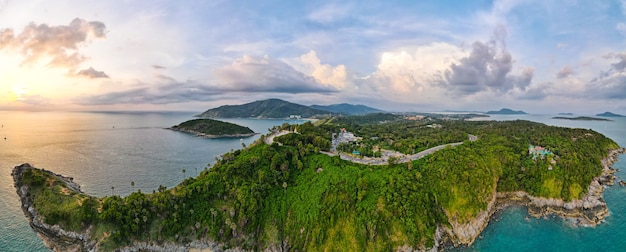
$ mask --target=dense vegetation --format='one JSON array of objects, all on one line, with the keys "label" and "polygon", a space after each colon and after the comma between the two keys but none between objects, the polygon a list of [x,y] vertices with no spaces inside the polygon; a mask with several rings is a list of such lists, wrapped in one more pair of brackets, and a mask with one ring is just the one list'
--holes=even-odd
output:
[{"label": "dense vegetation", "polygon": [[311,105],[310,107],[315,109],[327,111],[337,114],[350,115],[363,115],[373,113],[379,113],[384,111],[363,105],[355,105],[344,103],[339,104],[327,105]]},{"label": "dense vegetation", "polygon": [[269,99],[267,100],[257,101],[240,105],[226,105],[210,109],[198,115],[198,117],[205,118],[246,118],[250,117],[263,118],[287,118],[291,115],[299,115],[305,118],[309,118],[318,115],[328,114],[328,111],[320,110],[298,104],[292,103],[278,99]]},{"label": "dense vegetation", "polygon": [[250,128],[231,123],[216,120],[208,119],[194,119],[182,123],[176,126],[173,126],[172,129],[181,131],[197,133],[201,133],[206,135],[219,136],[237,135],[254,134],[254,133]]},{"label": "dense vegetation", "polygon": [[[592,130],[553,127],[525,121],[491,122],[436,121],[430,122],[396,120],[392,123],[361,125],[347,119],[339,123],[324,121],[317,126],[310,123],[297,126],[297,133],[276,137],[277,144],[267,145],[260,141],[245,149],[227,153],[211,168],[171,189],[162,188],[151,194],[136,192],[126,197],[113,196],[97,199],[96,204],[68,205],[63,209],[78,220],[85,219],[84,223],[96,223],[95,233],[109,249],[136,239],[158,241],[188,241],[207,237],[225,244],[254,250],[272,247],[319,251],[324,250],[370,251],[393,250],[399,246],[431,247],[437,225],[446,225],[453,220],[464,224],[486,207],[495,190],[502,191],[523,190],[537,196],[571,199],[580,198],[593,178],[601,173],[601,160],[609,150],[619,147],[613,141]],[[407,163],[384,166],[359,165],[320,153],[330,147],[331,134],[338,132],[342,127],[366,139],[361,144],[411,153],[441,143],[465,141],[462,145],[444,149],[422,159]],[[65,201],[43,194],[34,193],[46,201],[36,205],[47,221],[60,221],[58,214],[44,209]],[[544,146],[554,154],[534,160],[528,152],[529,144]],[[40,188],[47,184],[38,179],[30,179],[30,183]],[[467,141],[467,134],[477,135],[478,141]],[[78,226],[79,221],[59,224]]]}]

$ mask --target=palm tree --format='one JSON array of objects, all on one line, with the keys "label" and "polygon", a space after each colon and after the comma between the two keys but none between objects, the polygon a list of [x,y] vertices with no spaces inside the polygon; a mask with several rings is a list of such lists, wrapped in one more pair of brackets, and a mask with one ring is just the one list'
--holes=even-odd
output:
[{"label": "palm tree", "polygon": [[183,181],[185,178],[184,179],[186,171],[185,169],[182,169],[183,177]]},{"label": "palm tree", "polygon": [[112,197],[114,194],[114,186],[111,186],[112,193]]},{"label": "palm tree", "polygon": [[133,181],[131,181],[131,186],[133,189],[133,193],[134,191],[135,182]]}]

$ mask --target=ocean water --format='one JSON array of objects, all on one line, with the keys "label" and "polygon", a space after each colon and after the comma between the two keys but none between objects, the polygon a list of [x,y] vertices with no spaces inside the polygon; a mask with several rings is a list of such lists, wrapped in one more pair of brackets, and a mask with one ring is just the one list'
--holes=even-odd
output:
[{"label": "ocean water", "polygon": [[[98,196],[114,194],[127,195],[134,189],[149,193],[162,185],[171,187],[181,182],[184,177],[193,176],[226,151],[240,148],[253,142],[260,136],[241,139],[205,139],[163,129],[193,118],[194,113],[82,113],[48,112],[0,112],[0,197],[0,251],[48,251],[32,229],[28,225],[26,217],[22,213],[10,173],[14,166],[27,162],[35,166],[73,177],[86,193]],[[481,251],[585,251],[623,250],[626,245],[626,216],[626,187],[613,186],[605,190],[605,197],[611,214],[604,223],[594,228],[576,227],[558,218],[539,219],[527,218],[526,209],[518,207],[503,211],[489,225],[474,245],[460,250]],[[626,118],[618,118],[613,122],[598,122],[555,120],[545,115],[495,116],[488,119],[503,120],[522,119],[541,122],[552,125],[593,129],[610,137],[622,146],[626,146]],[[228,119],[228,121],[249,127],[256,132],[266,133],[268,128],[293,120]],[[626,180],[626,156],[613,166],[619,168],[618,179]],[[135,181],[135,187],[131,188],[130,181]]]},{"label": "ocean water", "polygon": [[[581,227],[575,226],[563,219],[553,216],[546,219],[529,217],[525,207],[511,207],[499,213],[492,220],[474,244],[470,248],[457,249],[457,251],[506,251],[510,252],[519,251],[626,251],[626,188],[621,186],[617,185],[605,188],[604,195],[610,214],[603,223],[594,227]],[[614,118],[612,122],[598,121],[574,121],[553,119],[547,115],[500,115],[485,119],[494,120],[510,120],[521,119],[545,123],[549,125],[591,129],[599,132],[614,140],[622,147],[626,147],[626,118]],[[616,173],[616,182],[622,180],[626,181],[626,155],[621,155],[619,161],[612,166],[620,171]]]},{"label": "ocean water", "polygon": [[[222,154],[232,149],[242,148],[242,144],[249,145],[261,135],[240,139],[206,139],[179,132],[163,129],[193,118],[194,113],[72,113],[50,112],[0,112],[0,251],[48,251],[30,227],[20,207],[20,202],[15,191],[11,174],[13,167],[22,163],[26,163],[72,177],[86,193],[97,196],[115,195],[128,195],[133,189],[148,193],[163,185],[169,188],[181,182],[185,177],[194,176]],[[304,122],[293,120],[223,119],[230,122],[250,127],[253,131],[265,134],[271,127],[287,122]],[[131,188],[131,181],[135,181],[135,186]]]}]

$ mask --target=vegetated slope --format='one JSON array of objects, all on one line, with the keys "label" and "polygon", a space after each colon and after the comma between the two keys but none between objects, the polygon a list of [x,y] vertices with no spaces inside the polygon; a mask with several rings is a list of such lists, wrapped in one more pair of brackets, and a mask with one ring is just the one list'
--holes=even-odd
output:
[{"label": "vegetated slope", "polygon": [[[600,134],[590,130],[553,127],[524,121],[494,122],[462,122],[440,121],[438,129],[426,127],[426,122],[403,122],[366,126],[349,124],[313,126],[310,122],[297,126],[299,134],[288,134],[274,139],[284,145],[257,143],[245,149],[227,153],[211,168],[171,189],[160,187],[158,192],[150,194],[134,193],[124,198],[116,196],[97,199],[101,206],[97,215],[85,219],[84,223],[96,223],[95,235],[106,248],[114,248],[133,240],[168,241],[186,242],[207,237],[229,246],[260,250],[270,247],[297,250],[330,250],[339,248],[351,251],[370,251],[393,250],[405,245],[415,248],[427,248],[433,246],[433,237],[438,225],[447,225],[452,219],[461,223],[468,222],[487,206],[496,185],[499,191],[527,191],[532,195],[569,200],[583,195],[592,178],[601,173],[601,160],[609,149],[618,148],[617,144]],[[385,142],[387,147],[410,154],[420,143],[453,140],[469,133],[478,136],[479,140],[444,149],[422,159],[407,163],[387,166],[360,165],[316,152],[330,148],[330,132],[337,131],[341,126],[372,141],[364,144],[380,145]],[[528,143],[546,147],[555,154],[550,157],[534,159],[528,154]],[[557,159],[556,165],[550,162],[549,158]],[[47,197],[43,194],[34,197]]]},{"label": "vegetated slope", "polygon": [[384,111],[374,108],[363,105],[356,105],[344,103],[340,104],[326,105],[311,105],[310,107],[315,109],[327,111],[334,113],[342,114],[347,115],[361,115],[375,113],[380,113]]},{"label": "vegetated slope", "polygon": [[251,135],[255,133],[250,128],[227,122],[209,119],[194,119],[182,123],[171,128],[174,130],[206,135],[213,136],[226,136],[247,135]]},{"label": "vegetated slope", "polygon": [[262,100],[240,105],[226,105],[210,109],[198,115],[201,118],[246,118],[250,117],[257,118],[287,118],[291,115],[297,115],[308,118],[318,115],[328,114],[328,111],[319,110],[302,105],[293,103],[278,99],[268,99],[266,100]]}]

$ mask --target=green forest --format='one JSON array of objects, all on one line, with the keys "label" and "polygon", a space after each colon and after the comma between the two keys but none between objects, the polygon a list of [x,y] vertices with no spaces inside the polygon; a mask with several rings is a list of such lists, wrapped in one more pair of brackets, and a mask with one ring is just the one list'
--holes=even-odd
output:
[{"label": "green forest", "polygon": [[[50,186],[44,173],[33,172],[23,178],[31,186],[36,208],[48,223],[57,223],[70,230],[80,230],[94,224],[93,234],[101,243],[101,249],[112,250],[133,240],[185,242],[200,239],[209,239],[223,243],[227,247],[261,250],[270,247],[295,250],[389,251],[405,245],[415,248],[433,247],[433,238],[437,225],[448,225],[451,218],[463,224],[484,210],[495,191],[526,191],[532,195],[570,200],[580,198],[593,178],[602,172],[601,160],[609,150],[619,148],[615,142],[592,130],[555,127],[526,121],[493,122],[447,121],[408,121],[386,115],[382,123],[368,118],[358,117],[282,126],[297,129],[297,133],[277,137],[272,145],[264,144],[261,139],[246,148],[226,153],[211,168],[173,188],[160,187],[152,193],[135,192],[126,197],[114,196],[95,198],[84,195],[64,194],[61,186]],[[364,139],[355,148],[382,148],[412,154],[436,145],[454,142],[465,142],[461,145],[443,149],[421,159],[406,163],[375,166],[361,165],[321,153],[330,150],[332,135],[343,128]],[[546,147],[553,154],[534,160],[528,151],[529,144]],[[468,134],[478,136],[478,141],[468,141]]]},{"label": "green forest", "polygon": [[175,130],[199,133],[216,136],[230,135],[245,134],[252,134],[254,133],[250,128],[231,123],[210,119],[194,119],[182,123],[171,128]]}]

